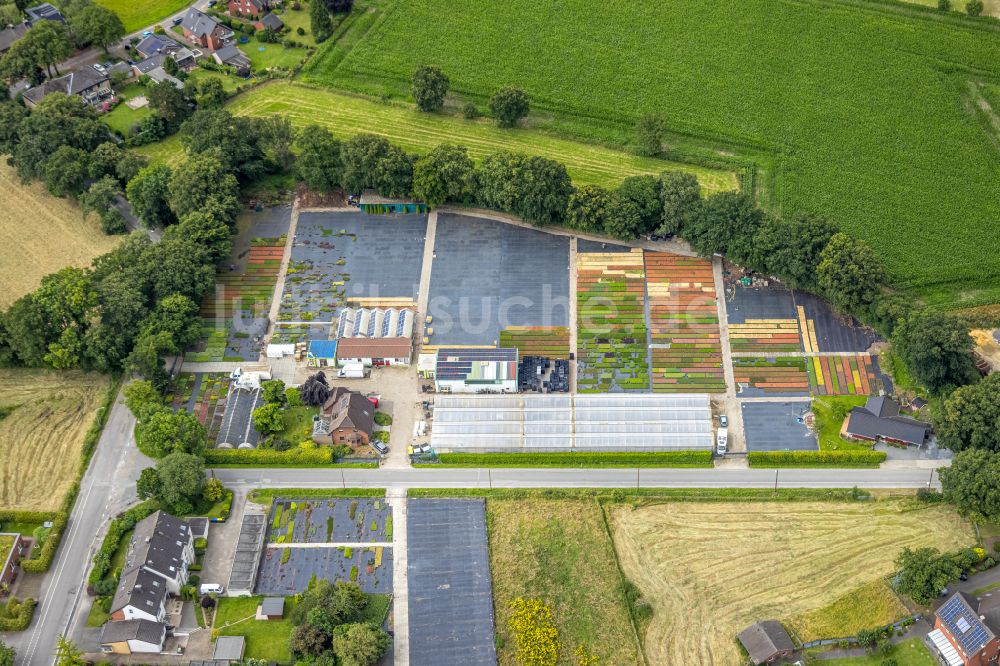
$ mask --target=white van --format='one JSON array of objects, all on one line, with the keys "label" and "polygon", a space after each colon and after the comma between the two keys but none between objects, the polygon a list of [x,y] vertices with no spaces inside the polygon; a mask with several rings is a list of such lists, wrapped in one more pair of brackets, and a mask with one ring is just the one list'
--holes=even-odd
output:
[{"label": "white van", "polygon": [[224,587],[219,584],[205,583],[207,584],[201,584],[199,589],[200,591],[200,595],[206,595],[213,594],[220,595],[224,593]]},{"label": "white van", "polygon": [[717,434],[717,454],[724,457],[727,451],[728,433],[728,429],[725,427],[719,427]]}]

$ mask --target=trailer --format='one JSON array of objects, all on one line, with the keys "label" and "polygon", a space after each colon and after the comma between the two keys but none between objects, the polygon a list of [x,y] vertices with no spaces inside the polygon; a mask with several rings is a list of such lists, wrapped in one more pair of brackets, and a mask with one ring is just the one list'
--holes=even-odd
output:
[{"label": "trailer", "polygon": [[337,378],[344,379],[363,379],[366,375],[364,363],[346,363],[337,371]]}]

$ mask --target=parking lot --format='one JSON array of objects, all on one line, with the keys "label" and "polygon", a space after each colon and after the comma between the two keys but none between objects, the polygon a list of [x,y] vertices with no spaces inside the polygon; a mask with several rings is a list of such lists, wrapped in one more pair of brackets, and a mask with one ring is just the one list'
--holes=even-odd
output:
[{"label": "parking lot", "polygon": [[746,448],[747,452],[762,451],[805,451],[818,450],[818,444],[815,436],[799,419],[810,410],[810,401],[789,401],[787,402],[742,402],[742,411]]},{"label": "parking lot", "polygon": [[567,326],[569,290],[569,238],[482,218],[442,213],[438,215],[430,288],[429,313],[434,317],[431,343],[435,345],[491,345],[498,342],[500,329],[509,326]]}]

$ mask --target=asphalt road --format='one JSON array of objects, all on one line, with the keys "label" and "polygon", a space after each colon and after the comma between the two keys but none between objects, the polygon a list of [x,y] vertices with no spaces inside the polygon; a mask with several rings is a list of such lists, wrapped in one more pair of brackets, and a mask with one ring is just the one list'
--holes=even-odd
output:
[{"label": "asphalt road", "polygon": [[774,488],[776,481],[779,488],[905,488],[914,489],[924,487],[931,481],[933,487],[939,487],[938,474],[928,469],[788,469],[776,470],[754,469],[493,469],[333,469],[217,469],[214,474],[227,485],[253,487],[335,487],[472,488],[599,488],[603,487],[686,488]]},{"label": "asphalt road", "polygon": [[93,554],[99,546],[110,518],[136,501],[135,484],[141,469],[153,463],[138,452],[133,439],[134,418],[125,406],[120,393],[100,439],[97,451],[83,480],[80,493],[54,563],[41,586],[40,602],[30,629],[22,633],[1,634],[3,641],[17,650],[16,664],[28,666],[46,666],[53,662],[53,651],[59,634],[75,636],[86,621],[89,603],[86,593],[85,577]]}]

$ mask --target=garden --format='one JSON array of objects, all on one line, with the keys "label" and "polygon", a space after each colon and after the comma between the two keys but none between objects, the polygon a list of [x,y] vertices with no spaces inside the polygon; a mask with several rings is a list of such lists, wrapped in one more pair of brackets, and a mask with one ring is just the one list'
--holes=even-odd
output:
[{"label": "garden", "polygon": [[645,305],[645,281],[642,250],[628,253],[580,253],[577,258],[578,378],[577,384],[579,392],[648,391],[650,384]]},{"label": "garden", "polygon": [[848,356],[824,356],[812,357],[806,367],[814,394],[819,395],[853,395],[860,396],[877,395],[882,385],[880,375],[877,370],[877,361],[869,354],[865,353]]},{"label": "garden", "polygon": [[811,359],[792,357],[763,358],[751,357],[733,357],[734,382],[744,386],[740,392],[743,397],[751,397],[759,395],[788,396],[809,396],[810,381],[806,371],[806,363],[811,363]]},{"label": "garden", "polygon": [[231,377],[225,373],[179,373],[171,386],[170,392],[167,396],[167,402],[176,411],[182,409],[195,415],[208,431],[208,440],[213,441],[217,437],[225,415]]},{"label": "garden", "polygon": [[354,543],[373,542],[387,543],[392,541],[392,518],[390,506],[383,498],[353,498],[293,500],[289,499],[274,500],[270,516],[270,526],[266,541],[273,544],[326,543]]},{"label": "garden", "polygon": [[722,360],[718,314],[712,265],[710,260],[656,252],[644,252],[646,287],[649,310],[649,320],[652,363],[652,391],[662,393],[679,392],[724,393],[726,389]]}]

